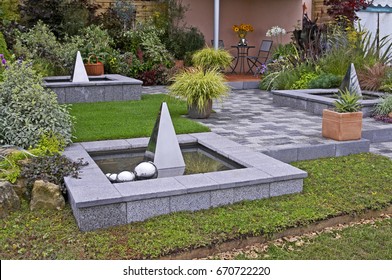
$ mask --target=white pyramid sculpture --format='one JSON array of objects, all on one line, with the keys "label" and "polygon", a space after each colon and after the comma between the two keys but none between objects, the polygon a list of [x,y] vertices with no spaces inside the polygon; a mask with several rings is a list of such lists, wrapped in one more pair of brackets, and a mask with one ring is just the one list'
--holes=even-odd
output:
[{"label": "white pyramid sculpture", "polygon": [[89,79],[86,71],[80,51],[77,52],[77,53],[73,71],[71,79],[72,82],[89,82]]},{"label": "white pyramid sculpture", "polygon": [[362,93],[359,82],[354,65],[352,62],[347,71],[340,87],[340,90],[349,90],[350,92],[354,92],[358,95],[362,97]]},{"label": "white pyramid sculpture", "polygon": [[185,164],[178,141],[170,115],[166,102],[163,102],[160,109],[154,128],[151,135],[145,156],[146,159],[153,161],[158,170],[158,178],[176,176],[183,175],[185,170]]}]

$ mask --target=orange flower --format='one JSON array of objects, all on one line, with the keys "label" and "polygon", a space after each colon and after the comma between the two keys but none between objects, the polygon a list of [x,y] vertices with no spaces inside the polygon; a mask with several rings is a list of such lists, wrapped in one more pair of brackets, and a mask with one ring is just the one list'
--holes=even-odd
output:
[{"label": "orange flower", "polygon": [[241,23],[240,25],[233,25],[233,27],[232,28],[235,33],[237,33],[240,38],[244,38],[246,36],[247,32],[253,32],[254,30],[252,25],[250,24],[245,24]]}]

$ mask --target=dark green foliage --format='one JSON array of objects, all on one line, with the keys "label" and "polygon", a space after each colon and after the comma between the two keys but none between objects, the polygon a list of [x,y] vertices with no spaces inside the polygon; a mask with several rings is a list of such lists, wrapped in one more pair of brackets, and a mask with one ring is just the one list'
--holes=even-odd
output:
[{"label": "dark green foliage", "polygon": [[333,74],[329,73],[324,73],[322,74],[321,74],[317,77],[316,78],[311,80],[308,85],[310,89],[311,88],[338,88],[342,81],[342,77],[341,76],[337,76]]},{"label": "dark green foliage", "polygon": [[21,21],[28,27],[32,27],[40,20],[49,26],[56,36],[63,38],[66,34],[73,35],[81,28],[86,26],[93,22],[95,18],[95,12],[99,6],[90,3],[88,0],[72,0],[68,1],[60,0],[21,0]]},{"label": "dark green foliage", "polygon": [[196,27],[191,27],[189,28],[181,28],[175,29],[169,32],[164,38],[164,42],[168,50],[173,54],[175,58],[183,61],[187,53],[193,53],[198,50],[202,49],[205,45],[205,41],[204,36]]},{"label": "dark green foliage", "polygon": [[64,156],[58,155],[59,154],[51,156],[34,157],[30,159],[27,163],[22,166],[21,173],[21,177],[26,179],[27,186],[30,190],[36,180],[42,180],[47,181],[60,186],[61,191],[66,195],[66,189],[64,185],[64,177],[69,176],[76,178],[78,178],[79,173],[78,170],[83,166],[87,165],[89,163],[83,161],[83,159],[79,159],[77,162],[73,162]]}]

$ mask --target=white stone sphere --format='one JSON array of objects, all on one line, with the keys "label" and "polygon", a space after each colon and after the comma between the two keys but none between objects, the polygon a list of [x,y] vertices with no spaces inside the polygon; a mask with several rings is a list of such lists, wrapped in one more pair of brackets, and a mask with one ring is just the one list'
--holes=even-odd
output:
[{"label": "white stone sphere", "polygon": [[158,174],[158,171],[154,163],[150,162],[143,162],[137,165],[134,170],[135,175],[138,180],[142,180],[156,178]]},{"label": "white stone sphere", "polygon": [[125,182],[134,181],[136,178],[135,174],[133,172],[127,171],[124,171],[120,172],[117,176],[117,181],[120,182]]}]

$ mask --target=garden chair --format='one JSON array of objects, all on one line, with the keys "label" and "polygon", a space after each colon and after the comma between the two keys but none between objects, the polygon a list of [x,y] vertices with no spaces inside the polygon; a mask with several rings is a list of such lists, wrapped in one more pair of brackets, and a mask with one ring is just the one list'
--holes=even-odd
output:
[{"label": "garden chair", "polygon": [[261,68],[263,64],[265,64],[267,60],[271,50],[273,42],[272,40],[262,40],[257,56],[246,56],[249,68],[248,72],[246,73],[251,73],[255,74],[254,67],[256,71],[256,69]]}]

